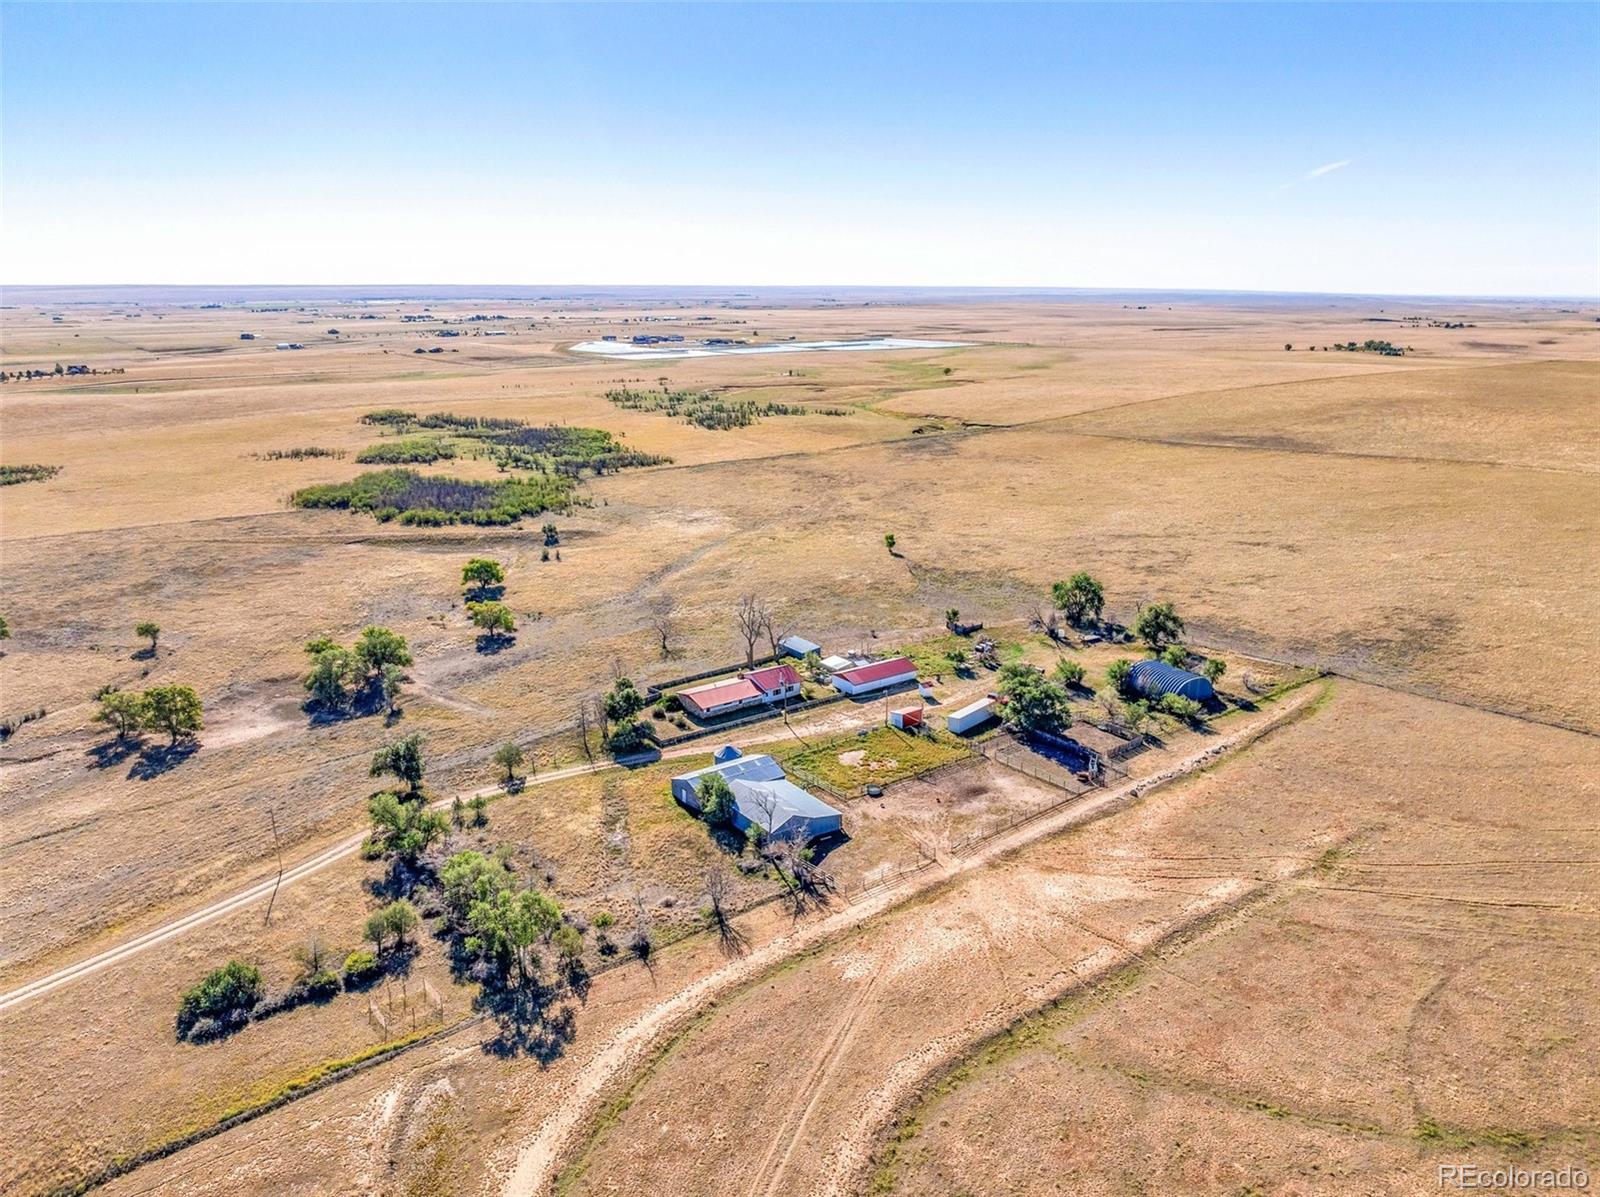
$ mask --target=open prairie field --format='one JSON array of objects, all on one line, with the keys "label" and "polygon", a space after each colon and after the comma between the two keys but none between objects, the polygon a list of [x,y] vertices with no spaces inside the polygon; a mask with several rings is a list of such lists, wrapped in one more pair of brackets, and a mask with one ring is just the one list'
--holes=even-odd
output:
[{"label": "open prairie field", "polygon": [[[801,299],[640,296],[386,303],[328,299],[204,307],[130,296],[85,303],[7,296],[0,369],[45,373],[3,384],[0,466],[60,466],[52,477],[0,487],[5,639],[0,657],[1,998],[35,981],[51,986],[0,1010],[0,1189],[48,1193],[295,1087],[320,1070],[441,1027],[438,1037],[115,1181],[118,1192],[496,1192],[560,1174],[574,1191],[773,1191],[1038,1192],[1056,1175],[1074,1191],[1248,1190],[1421,1191],[1464,1144],[1517,1161],[1594,1157],[1593,955],[1600,606],[1600,357],[1594,313],[1546,306],[1295,299]],[[722,741],[704,739],[648,766],[592,770],[576,733],[580,710],[625,673],[644,685],[741,662],[735,600],[763,595],[784,631],[875,654],[938,642],[946,608],[1002,628],[1017,657],[1048,667],[1061,652],[1026,627],[1056,581],[1082,568],[1105,583],[1108,617],[1171,600],[1195,644],[1265,678],[1305,667],[1336,672],[1331,699],[1213,768],[828,932],[830,912],[791,913],[782,888],[672,803],[665,782]],[[543,1039],[517,1038],[436,936],[420,935],[402,982],[440,996],[425,1021],[371,1017],[389,983],[298,1006],[207,1044],[174,1039],[178,993],[233,956],[286,987],[310,937],[344,957],[391,890],[382,864],[361,858],[373,750],[410,731],[426,737],[428,795],[443,804],[497,786],[496,748],[521,744],[534,775],[445,843],[496,852],[583,922],[590,983],[541,1012]],[[290,494],[382,468],[356,459],[421,435],[456,455],[411,467],[426,479],[504,480],[484,442],[428,428],[440,414],[606,432],[643,463],[580,473],[561,507],[502,525],[433,527],[290,504]],[[982,759],[918,780],[907,756],[882,805],[846,805],[847,841],[823,862],[855,890],[1054,802],[1050,785]],[[325,635],[347,644],[369,623],[403,634],[414,658],[397,710],[323,719],[305,708],[306,642]],[[962,341],[961,348],[622,361],[571,353],[574,342],[667,333],[762,344],[886,336]],[[95,717],[100,692],[192,684],[205,706],[198,747],[119,744]],[[882,723],[882,704],[842,702],[728,737],[789,754],[829,744],[825,773],[856,785],[847,738]],[[626,1104],[565,1130],[546,1170],[516,1163],[613,1037],[645,1021],[665,1037],[633,1040],[592,1096]],[[503,561],[515,635],[488,638],[468,622],[460,569],[474,555]],[[755,406],[751,422],[720,428],[606,398],[618,388]],[[1268,703],[1134,759],[1147,776],[1280,705]],[[709,873],[731,884],[742,949],[704,931]],[[619,942],[640,923],[659,947],[647,966],[596,946],[602,914]],[[935,687],[947,709],[994,686],[982,669]],[[146,934],[163,937],[78,977],[61,971]],[[1078,652],[1095,686],[1123,645]],[[401,434],[362,416],[389,407],[422,421]],[[1156,1159],[1140,1119],[1191,1150]],[[1330,347],[1376,338],[1407,348],[1403,357]],[[715,1007],[681,997],[718,977]],[[1232,1151],[1250,1167],[1197,1172]],[[153,650],[133,629],[160,623]]]}]

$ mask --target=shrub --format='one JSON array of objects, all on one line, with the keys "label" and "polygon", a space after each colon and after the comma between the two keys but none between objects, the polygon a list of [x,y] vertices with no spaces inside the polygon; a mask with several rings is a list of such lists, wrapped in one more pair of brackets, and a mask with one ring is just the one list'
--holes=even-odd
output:
[{"label": "shrub", "polygon": [[456,449],[447,442],[434,437],[413,437],[372,445],[361,451],[356,458],[357,463],[394,465],[415,463],[427,464],[456,457]]},{"label": "shrub", "polygon": [[1197,701],[1177,694],[1166,694],[1159,700],[1158,707],[1161,711],[1191,725],[1197,723],[1203,715],[1203,708]]},{"label": "shrub", "polygon": [[178,1011],[178,1033],[180,1038],[185,1037],[201,1019],[213,1019],[224,1027],[245,1021],[251,1011],[263,1000],[265,990],[259,968],[231,959],[227,964],[215,970],[181,996]]},{"label": "shrub", "polygon": [[306,977],[301,984],[301,989],[306,999],[314,1001],[327,999],[340,991],[340,978],[329,969],[319,969]]},{"label": "shrub", "polygon": [[350,953],[345,959],[343,966],[344,979],[347,985],[359,984],[374,977],[379,970],[378,958],[374,953],[365,949],[358,949]]},{"label": "shrub", "polygon": [[491,526],[511,524],[524,516],[572,509],[574,483],[566,476],[541,474],[495,482],[466,481],[447,477],[426,477],[404,468],[366,472],[345,483],[317,485],[294,492],[290,503],[301,508],[335,508],[369,513],[381,520],[397,519],[408,525],[434,526],[463,523]]},{"label": "shrub", "polygon": [[1064,686],[1075,686],[1081,683],[1085,674],[1084,666],[1078,661],[1068,658],[1064,658],[1057,662],[1055,672],[1056,680]]},{"label": "shrub", "polygon": [[1125,658],[1119,658],[1112,661],[1107,668],[1107,681],[1114,689],[1121,690],[1125,687],[1133,666],[1132,662]]}]

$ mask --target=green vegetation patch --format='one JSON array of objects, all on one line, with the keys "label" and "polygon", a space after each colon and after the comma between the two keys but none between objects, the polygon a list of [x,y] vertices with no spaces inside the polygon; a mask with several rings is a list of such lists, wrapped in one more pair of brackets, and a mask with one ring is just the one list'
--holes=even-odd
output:
[{"label": "green vegetation patch", "polygon": [[438,437],[409,437],[381,443],[365,448],[356,458],[357,463],[394,465],[405,464],[427,464],[456,457],[458,452],[450,442]]},{"label": "green vegetation patch", "polygon": [[60,472],[62,467],[54,465],[30,464],[31,465],[0,466],[0,485],[13,485],[28,482],[48,480]]},{"label": "green vegetation patch", "polygon": [[657,392],[630,388],[616,388],[605,392],[606,399],[620,408],[662,414],[709,430],[727,430],[749,426],[766,417],[813,415],[842,416],[850,414],[848,409],[833,407],[816,407],[772,401],[731,398],[708,391],[670,390],[664,387]]},{"label": "green vegetation patch", "polygon": [[[613,434],[601,429],[560,425],[532,426],[519,419],[465,415],[449,412],[420,415],[399,409],[383,409],[365,414],[361,422],[383,427],[401,438],[367,447],[357,458],[360,463],[389,465],[424,464],[462,456],[488,457],[503,471],[517,469],[559,473],[575,477],[587,473],[596,475],[627,468],[669,463],[671,458],[630,450]],[[419,429],[431,435],[403,436]]]},{"label": "green vegetation patch", "polygon": [[869,784],[883,785],[915,776],[971,756],[971,752],[958,742],[939,736],[918,736],[883,725],[865,735],[847,735],[790,755],[785,761],[785,767],[803,778],[813,778],[843,793],[858,794]]},{"label": "green vegetation patch", "polygon": [[570,512],[574,502],[575,483],[567,476],[544,474],[498,481],[469,481],[447,477],[429,477],[405,468],[366,472],[347,482],[312,486],[295,492],[290,498],[293,506],[305,508],[337,508],[369,513],[381,521],[397,520],[407,525],[440,526],[450,524],[507,525],[520,518],[548,511]]}]

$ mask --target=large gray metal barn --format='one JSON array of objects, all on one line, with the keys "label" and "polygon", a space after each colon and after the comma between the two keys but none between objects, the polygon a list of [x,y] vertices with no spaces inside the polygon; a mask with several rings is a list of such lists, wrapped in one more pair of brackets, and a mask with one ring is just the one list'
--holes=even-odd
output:
[{"label": "large gray metal barn", "polygon": [[1156,701],[1169,694],[1175,694],[1202,703],[1214,697],[1214,687],[1207,678],[1158,660],[1145,660],[1134,665],[1129,673],[1126,684],[1131,691]]}]

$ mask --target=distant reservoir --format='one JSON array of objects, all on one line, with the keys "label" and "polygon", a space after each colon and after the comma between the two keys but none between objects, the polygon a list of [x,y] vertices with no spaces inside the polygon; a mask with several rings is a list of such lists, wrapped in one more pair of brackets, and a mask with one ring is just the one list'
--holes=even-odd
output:
[{"label": "distant reservoir", "polygon": [[692,343],[683,345],[637,344],[621,341],[585,341],[571,346],[572,352],[635,360],[651,360],[730,355],[813,352],[817,351],[842,352],[924,349],[942,349],[962,347],[969,343],[888,337],[855,340],[769,343],[757,345]]}]

